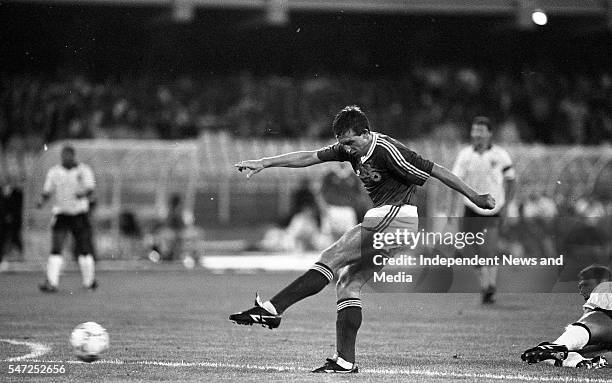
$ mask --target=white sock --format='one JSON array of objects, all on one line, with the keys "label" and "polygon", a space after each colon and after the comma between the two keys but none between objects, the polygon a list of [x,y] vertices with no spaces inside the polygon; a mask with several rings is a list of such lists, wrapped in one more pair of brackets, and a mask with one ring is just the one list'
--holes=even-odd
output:
[{"label": "white sock", "polygon": [[272,314],[274,315],[278,315],[278,313],[276,309],[273,304],[269,301],[267,301],[262,304],[262,307]]},{"label": "white sock", "polygon": [[48,257],[47,272],[47,279],[50,285],[56,287],[59,285],[59,281],[61,269],[63,264],[63,255],[52,254]]},{"label": "white sock", "polygon": [[567,347],[569,351],[574,351],[579,350],[586,346],[589,340],[589,333],[584,327],[575,325],[568,325],[566,328],[564,333],[556,340],[552,343],[563,345]]},{"label": "white sock", "polygon": [[[586,359],[583,356],[576,352],[569,352],[567,357],[566,359],[562,361],[562,367],[566,367],[575,368],[578,363]],[[552,359],[548,359],[541,362],[547,364],[554,366],[556,361]]]},{"label": "white sock", "polygon": [[336,363],[341,367],[347,369],[352,369],[353,367],[353,363],[349,362],[338,356]]},{"label": "white sock", "polygon": [[95,265],[94,260],[92,255],[88,254],[89,255],[79,256],[78,258],[78,262],[81,272],[82,276],[82,280],[83,286],[87,287],[91,286],[95,278]]},{"label": "white sock", "polygon": [[497,266],[482,266],[480,272],[480,281],[482,289],[486,289],[492,286],[496,286],[497,274]]},{"label": "white sock", "polygon": [[567,357],[562,363],[563,367],[568,367],[575,368],[578,363],[586,359],[583,356],[576,352],[569,352]]},{"label": "white sock", "polygon": [[482,266],[479,273],[481,289],[486,289],[488,286],[488,279],[489,281],[488,274],[488,269],[486,266]]}]

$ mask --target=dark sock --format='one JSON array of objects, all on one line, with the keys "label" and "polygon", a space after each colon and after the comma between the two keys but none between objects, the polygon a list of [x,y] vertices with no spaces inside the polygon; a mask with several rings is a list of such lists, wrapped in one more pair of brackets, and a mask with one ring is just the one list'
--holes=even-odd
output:
[{"label": "dark sock", "polygon": [[338,356],[347,361],[355,364],[355,345],[357,333],[362,322],[362,309],[361,300],[357,298],[340,299],[337,303],[337,319],[336,324],[337,346],[337,352]]},{"label": "dark sock", "polygon": [[307,297],[315,294],[322,290],[333,278],[333,271],[324,264],[318,262],[310,269],[273,297],[270,301],[276,309],[279,315],[285,311],[289,307],[295,303]]}]

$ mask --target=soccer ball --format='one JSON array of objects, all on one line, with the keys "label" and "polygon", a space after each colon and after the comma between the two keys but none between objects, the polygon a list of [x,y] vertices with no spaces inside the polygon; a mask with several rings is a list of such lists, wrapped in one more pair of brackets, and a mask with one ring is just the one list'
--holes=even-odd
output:
[{"label": "soccer ball", "polygon": [[99,354],[105,351],[109,345],[109,336],[105,328],[95,322],[85,322],[87,323],[82,323],[75,327],[70,336],[70,343],[72,346],[75,356],[79,359],[86,362],[93,362],[99,358]]}]

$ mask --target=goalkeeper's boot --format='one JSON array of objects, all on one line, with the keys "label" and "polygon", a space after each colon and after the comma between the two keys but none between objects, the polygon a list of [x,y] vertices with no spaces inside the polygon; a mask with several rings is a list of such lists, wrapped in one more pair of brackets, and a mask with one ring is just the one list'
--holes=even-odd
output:
[{"label": "goalkeeper's boot", "polygon": [[577,363],[575,367],[577,368],[592,369],[599,369],[607,366],[608,364],[607,359],[603,356],[596,356],[596,357],[588,359],[582,360],[581,362]]},{"label": "goalkeeper's boot", "polygon": [[344,374],[349,373],[358,373],[358,367],[354,362],[352,368],[345,368],[339,365],[335,360],[331,358],[327,358],[324,365],[311,371],[313,373],[340,373]]},{"label": "goalkeeper's boot", "polygon": [[268,327],[269,329],[273,329],[279,327],[281,320],[281,316],[272,313],[265,309],[258,294],[256,294],[255,302],[255,306],[248,310],[232,314],[229,316],[229,320],[242,325],[247,325],[260,324],[264,327]]},{"label": "goalkeeper's boot", "polygon": [[523,352],[521,356],[521,359],[529,364],[537,363],[546,360],[554,360],[555,364],[560,363],[567,358],[568,354],[568,350],[566,346],[552,343],[548,342],[543,342],[537,346],[529,349]]}]

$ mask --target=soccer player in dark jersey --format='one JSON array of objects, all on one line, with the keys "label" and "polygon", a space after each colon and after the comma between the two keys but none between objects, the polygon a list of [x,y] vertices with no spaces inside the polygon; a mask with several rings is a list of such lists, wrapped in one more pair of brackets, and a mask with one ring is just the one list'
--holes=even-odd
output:
[{"label": "soccer player in dark jersey", "polygon": [[230,315],[229,319],[235,323],[250,325],[257,323],[271,329],[279,326],[282,313],[293,304],[320,291],[337,276],[336,291],[337,295],[336,354],[313,372],[332,373],[348,373],[357,372],[355,361],[355,342],[357,333],[362,321],[360,293],[363,286],[381,267],[372,262],[372,256],[382,253],[371,246],[374,233],[382,233],[401,228],[418,231],[418,215],[412,203],[417,186],[422,186],[429,177],[433,176],[470,199],[477,206],[488,209],[494,208],[495,200],[488,194],[480,195],[447,169],[423,158],[395,139],[371,130],[367,116],[356,106],[347,106],[335,116],[332,127],[337,143],[319,150],[293,152],[273,157],[243,161],[235,165],[240,171],[248,170],[248,178],[268,167],[305,167],[328,161],[347,161],[362,181],[375,206],[366,213],[364,222],[347,231],[342,237],[322,252],[317,262],[306,272],[265,303],[257,295],[254,308]]}]

